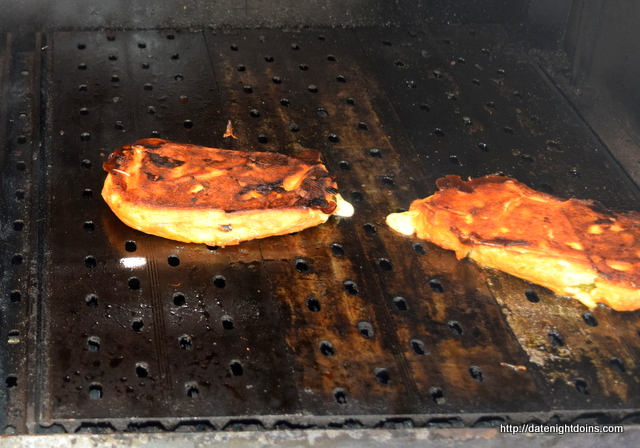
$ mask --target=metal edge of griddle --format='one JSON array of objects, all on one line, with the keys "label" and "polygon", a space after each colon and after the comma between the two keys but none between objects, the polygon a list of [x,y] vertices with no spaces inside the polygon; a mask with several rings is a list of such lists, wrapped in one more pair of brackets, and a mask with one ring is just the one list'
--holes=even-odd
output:
[{"label": "metal edge of griddle", "polygon": [[640,198],[640,187],[626,170],[607,143],[601,136],[599,132],[591,125],[588,119],[572,98],[554,78],[549,72],[527,53],[522,45],[518,42],[519,49],[528,62],[538,73],[543,80],[550,86],[552,91],[564,102],[569,105],[572,113],[576,118],[600,144],[605,150],[604,152],[605,156],[614,168],[636,196]]},{"label": "metal edge of griddle", "polygon": [[145,433],[162,432],[216,432],[273,430],[278,431],[296,431],[314,429],[341,430],[368,430],[385,429],[389,430],[415,428],[495,428],[501,425],[519,425],[523,424],[552,425],[578,424],[595,426],[619,424],[639,426],[627,420],[638,415],[637,410],[631,409],[617,410],[589,411],[578,410],[568,411],[556,410],[542,413],[536,412],[493,414],[474,413],[462,414],[418,414],[396,415],[341,415],[307,416],[298,414],[294,415],[250,415],[233,417],[187,418],[161,418],[87,419],[53,420],[45,426],[41,425],[35,433],[48,434],[65,432],[71,434]]},{"label": "metal edge of griddle", "polygon": [[33,195],[35,174],[38,158],[35,152],[40,143],[39,115],[40,105],[40,78],[39,49],[35,52],[33,47],[39,47],[40,34],[33,36],[7,36],[6,46],[7,56],[3,82],[7,91],[3,103],[9,109],[3,109],[7,134],[4,139],[7,146],[11,151],[7,151],[8,157],[17,158],[15,167],[7,166],[3,174],[5,188],[14,183],[15,190],[5,196],[5,201],[12,201],[7,217],[13,214],[16,219],[13,226],[14,234],[5,242],[14,249],[10,268],[3,271],[15,281],[8,303],[11,308],[11,326],[6,335],[14,338],[9,352],[13,359],[12,370],[7,372],[6,384],[10,399],[8,403],[6,427],[2,430],[8,434],[28,431],[28,415],[30,411],[34,376],[29,369],[31,361],[30,351],[37,343],[34,320],[38,288],[35,280],[39,266],[37,258],[32,256],[37,247],[36,230],[38,219]]},{"label": "metal edge of griddle", "polygon": [[[2,54],[0,75],[2,104],[0,107],[0,119],[2,123],[8,123],[8,100],[9,90],[8,81],[10,67],[12,34],[6,33],[4,41],[5,48]],[[3,274],[1,278],[0,288],[4,297],[9,296],[9,288],[7,284],[6,273],[6,266],[8,255],[8,250],[4,238],[0,243],[2,248],[0,259],[0,270]],[[0,405],[4,411],[0,417],[0,427],[5,428],[8,423],[8,415],[9,401],[7,392],[3,389],[0,393]],[[6,187],[3,174],[3,181],[0,185],[0,193],[3,200],[0,203],[0,216],[6,217],[8,205],[4,205],[7,197]],[[8,361],[6,354],[0,357],[0,373],[5,377],[7,373]],[[0,142],[5,143],[7,131],[6,126],[0,126]],[[4,163],[8,156],[6,152],[2,162],[2,169],[6,170],[8,165]],[[3,324],[7,323],[8,316],[4,315],[0,315],[0,319]]]},{"label": "metal edge of griddle", "polygon": [[46,230],[50,224],[50,216],[51,203],[47,200],[50,190],[49,170],[51,155],[48,149],[52,133],[51,122],[48,118],[49,104],[50,99],[47,94],[48,78],[52,64],[50,56],[53,42],[46,33],[37,33],[35,46],[36,56],[35,62],[37,75],[35,79],[38,89],[38,101],[34,108],[38,113],[38,121],[34,128],[38,130],[38,147],[35,155],[38,169],[34,171],[34,181],[36,185],[36,204],[32,206],[32,217],[37,224],[33,230],[33,238],[35,238],[37,255],[37,268],[31,286],[34,292],[34,300],[30,316],[31,325],[29,339],[30,345],[29,350],[30,394],[26,425],[30,433],[37,433],[40,426],[46,419],[43,407],[47,400],[45,396],[48,392],[46,385],[45,367],[48,363],[46,347],[48,343],[45,325],[49,314],[47,292],[43,286],[48,282],[49,272],[47,252],[49,250],[45,236]]},{"label": "metal edge of griddle", "polygon": [[0,439],[0,448],[35,448],[55,446],[73,446],[79,448],[88,448],[97,446],[108,446],[114,448],[128,448],[132,446],[144,446],[150,448],[165,448],[169,446],[192,448],[215,446],[219,448],[228,448],[240,446],[248,448],[262,448],[266,446],[299,447],[348,447],[352,448],[449,447],[461,447],[494,448],[518,446],[525,446],[545,448],[575,446],[603,446],[635,447],[639,428],[625,428],[624,433],[611,434],[607,433],[586,433],[540,434],[500,432],[498,428],[413,428],[393,430],[354,430],[344,431],[313,429],[294,431],[258,431],[244,432],[232,431],[221,433],[200,433],[188,432],[167,434],[163,433],[82,435],[78,434],[58,434],[45,437],[37,436],[17,436],[10,439]]}]

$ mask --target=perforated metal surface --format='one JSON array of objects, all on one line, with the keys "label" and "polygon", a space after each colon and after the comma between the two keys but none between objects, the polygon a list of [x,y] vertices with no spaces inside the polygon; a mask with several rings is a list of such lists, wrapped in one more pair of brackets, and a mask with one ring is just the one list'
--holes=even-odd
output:
[{"label": "perforated metal surface", "polygon": [[[227,33],[162,31],[53,33],[46,38],[44,137],[40,155],[47,164],[39,183],[43,205],[39,250],[41,271],[39,323],[33,321],[31,416],[16,418],[34,432],[52,430],[83,431],[284,427],[288,426],[480,425],[507,419],[514,421],[569,419],[596,412],[611,420],[621,420],[638,409],[638,315],[599,308],[588,313],[578,302],[551,295],[542,288],[474,265],[423,241],[399,236],[384,225],[385,216],[434,191],[436,179],[448,173],[474,177],[499,171],[556,195],[598,199],[611,208],[638,209],[637,193],[606,152],[500,28],[446,28],[429,30],[372,29],[303,31],[247,30]],[[105,175],[100,166],[112,149],[149,136],[222,148],[293,153],[307,147],[321,149],[326,166],[336,175],[342,195],[353,202],[357,214],[294,234],[223,248],[181,244],[137,232],[120,223],[99,196]],[[227,120],[232,120],[238,140],[222,139]]]}]

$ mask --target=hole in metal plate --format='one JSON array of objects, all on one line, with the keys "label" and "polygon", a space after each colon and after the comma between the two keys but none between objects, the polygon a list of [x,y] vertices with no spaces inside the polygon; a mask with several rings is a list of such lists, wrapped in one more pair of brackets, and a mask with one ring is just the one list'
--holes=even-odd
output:
[{"label": "hole in metal plate", "polygon": [[89,393],[89,397],[93,400],[99,400],[103,398],[103,388],[101,384],[97,383],[92,383],[89,387],[88,391]]},{"label": "hole in metal plate", "polygon": [[375,368],[374,370],[374,374],[379,383],[384,384],[388,384],[391,380],[391,378],[388,372],[385,368]]},{"label": "hole in metal plate", "polygon": [[144,322],[143,322],[142,318],[136,318],[132,320],[131,326],[132,330],[137,331],[135,332],[140,332],[144,326]]},{"label": "hole in metal plate", "polygon": [[376,158],[382,158],[382,153],[380,149],[376,148],[373,148],[369,150],[369,152],[370,156]]},{"label": "hole in metal plate", "polygon": [[483,373],[480,367],[476,366],[470,366],[468,370],[470,375],[473,380],[477,382],[481,382],[485,380],[484,379]]},{"label": "hole in metal plate", "polygon": [[90,336],[87,340],[87,347],[89,351],[93,352],[97,352],[100,348],[100,338],[96,336]]},{"label": "hole in metal plate", "polygon": [[356,283],[350,280],[343,281],[343,285],[348,294],[354,295],[358,294],[358,287]]},{"label": "hole in metal plate", "polygon": [[199,389],[197,383],[193,382],[189,382],[185,383],[185,391],[187,396],[191,398],[197,398],[199,394]]},{"label": "hole in metal plate", "polygon": [[357,328],[359,332],[364,338],[368,339],[373,338],[374,334],[374,329],[371,323],[364,321],[362,321],[357,324]]},{"label": "hole in metal plate", "polygon": [[623,373],[626,371],[626,367],[622,360],[617,357],[613,357],[609,358],[609,364],[613,370],[619,373]]},{"label": "hole in metal plate", "polygon": [[295,269],[299,271],[300,272],[305,272],[309,270],[309,267],[305,260],[301,259],[297,259],[295,262]]},{"label": "hole in metal plate", "polygon": [[548,332],[548,338],[552,345],[556,347],[561,347],[565,345],[563,338],[559,332],[555,331],[552,331]]},{"label": "hole in metal plate", "polygon": [[243,375],[244,371],[244,369],[242,365],[239,361],[232,361],[229,366],[232,375],[238,377]]},{"label": "hole in metal plate", "polygon": [[429,285],[433,291],[433,292],[440,293],[444,293],[444,289],[443,286],[439,280],[435,279],[431,279],[430,281],[429,279]]},{"label": "hole in metal plate", "polygon": [[598,326],[598,321],[595,316],[591,313],[590,312],[586,312],[582,314],[582,317],[585,323],[590,326],[594,327]]},{"label": "hole in metal plate", "polygon": [[463,335],[463,330],[460,324],[456,321],[448,321],[448,326],[454,335],[459,336]]},{"label": "hole in metal plate", "polygon": [[145,362],[137,362],[135,366],[135,372],[137,377],[140,378],[147,378],[149,375],[149,367],[147,363]]},{"label": "hole in metal plate", "polygon": [[191,336],[185,334],[185,335],[180,336],[178,340],[180,348],[184,350],[190,350],[192,347],[192,340]]},{"label": "hole in metal plate", "polygon": [[589,391],[588,385],[585,380],[581,378],[577,378],[576,380],[575,378],[574,384],[579,393],[586,395],[590,395],[590,389]]},{"label": "hole in metal plate", "polygon": [[321,306],[320,302],[317,298],[313,297],[309,297],[306,301],[307,307],[310,311],[314,312],[318,312],[321,310]]},{"label": "hole in metal plate", "polygon": [[420,243],[414,243],[412,246],[414,251],[419,254],[422,255],[426,254],[426,250],[424,246]]},{"label": "hole in metal plate", "polygon": [[443,404],[445,403],[445,399],[443,393],[441,389],[437,387],[432,387],[428,390],[434,402],[438,404]]},{"label": "hole in metal plate", "polygon": [[136,290],[140,289],[141,285],[140,281],[137,277],[133,276],[135,277],[130,277],[128,280],[128,287],[132,290]]},{"label": "hole in metal plate", "polygon": [[365,223],[363,226],[363,228],[366,234],[368,235],[372,235],[377,233],[376,229],[374,224],[370,223]]},{"label": "hole in metal plate", "polygon": [[540,299],[537,293],[534,291],[530,289],[528,289],[524,291],[525,296],[529,302],[536,303],[540,301]]},{"label": "hole in metal plate", "polygon": [[186,299],[184,294],[179,292],[177,292],[173,294],[173,302],[175,306],[184,306],[186,303]]},{"label": "hole in metal plate", "polygon": [[410,342],[410,346],[412,350],[415,354],[420,356],[428,354],[426,349],[423,341],[418,339],[412,339]]},{"label": "hole in metal plate", "polygon": [[214,277],[213,282],[214,286],[215,286],[218,288],[224,288],[226,285],[226,280],[224,276],[219,275]]},{"label": "hole in metal plate", "polygon": [[402,311],[406,311],[408,308],[408,306],[405,298],[399,296],[394,298],[393,299],[394,304],[398,310]]},{"label": "hole in metal plate", "polygon": [[319,346],[320,350],[323,355],[328,357],[336,355],[335,354],[335,350],[332,343],[328,341],[320,341]]},{"label": "hole in metal plate", "polygon": [[337,243],[333,243],[330,247],[331,247],[332,254],[339,257],[344,256],[344,250],[341,244]]},{"label": "hole in metal plate", "polygon": [[336,388],[333,390],[333,394],[334,398],[338,404],[345,404],[347,403],[347,399],[346,392],[344,389],[340,388]]},{"label": "hole in metal plate", "polygon": [[232,330],[234,329],[234,325],[233,320],[231,316],[225,315],[226,316],[222,316],[221,321],[223,329],[228,330]]},{"label": "hole in metal plate", "polygon": [[96,294],[88,294],[85,298],[85,302],[86,306],[94,308],[98,306],[98,302],[99,298]]},{"label": "hole in metal plate", "polygon": [[97,262],[95,258],[95,257],[90,255],[85,257],[85,266],[88,268],[94,268],[97,266]]}]

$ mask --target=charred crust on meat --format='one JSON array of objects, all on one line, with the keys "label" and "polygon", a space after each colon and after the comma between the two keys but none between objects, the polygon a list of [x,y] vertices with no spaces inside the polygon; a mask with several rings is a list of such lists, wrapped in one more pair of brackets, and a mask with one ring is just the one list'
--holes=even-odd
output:
[{"label": "charred crust on meat", "polygon": [[126,145],[122,147],[115,150],[109,155],[107,159],[103,164],[103,169],[108,172],[112,172],[113,169],[116,169],[126,161],[126,157],[124,154],[124,150],[130,150],[132,146]]},{"label": "charred crust on meat", "polygon": [[458,239],[461,244],[466,245],[481,245],[495,247],[525,246],[532,244],[531,242],[523,240],[513,240],[511,239],[498,237],[494,238],[482,238],[478,233],[474,232],[467,234],[462,232],[455,226],[451,226],[450,230]]},{"label": "charred crust on meat", "polygon": [[171,169],[179,167],[185,164],[185,161],[170,158],[165,156],[161,156],[157,154],[153,153],[148,153],[149,158],[154,165],[160,168],[169,168]]},{"label": "charred crust on meat", "polygon": [[314,198],[309,201],[309,206],[313,208],[322,208],[327,206],[328,205],[328,201],[326,199],[322,198]]},{"label": "charred crust on meat", "polygon": [[477,235],[473,235],[474,242],[477,244],[482,245],[496,247],[524,246],[527,246],[531,244],[529,241],[521,240],[512,240],[505,238],[482,239]]},{"label": "charred crust on meat", "polygon": [[599,214],[603,215],[607,217],[611,217],[611,218],[615,217],[615,213],[609,210],[600,203],[596,201],[588,200],[590,201],[580,201],[582,202],[590,209],[596,213]]},{"label": "charred crust on meat", "polygon": [[270,183],[266,184],[248,185],[242,188],[235,196],[243,196],[252,191],[256,191],[262,195],[267,195],[272,192],[279,193],[286,192],[282,187],[282,181],[277,181]]},{"label": "charred crust on meat", "polygon": [[148,180],[154,182],[161,181],[165,178],[163,176],[154,174],[150,172],[145,171],[144,173],[147,177]]},{"label": "charred crust on meat", "polygon": [[326,192],[330,194],[338,194],[339,192],[340,191],[336,188],[332,187],[329,187],[325,189]]},{"label": "charred crust on meat", "polygon": [[266,184],[261,184],[256,186],[255,189],[258,193],[265,194],[267,194],[273,191],[276,192],[281,192],[285,190],[282,187],[282,181],[278,181]]}]

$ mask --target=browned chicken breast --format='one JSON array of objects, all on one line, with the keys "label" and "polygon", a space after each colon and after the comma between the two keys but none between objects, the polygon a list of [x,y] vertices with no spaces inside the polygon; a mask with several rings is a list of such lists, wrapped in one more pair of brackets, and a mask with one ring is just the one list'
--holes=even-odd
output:
[{"label": "browned chicken breast", "polygon": [[485,266],[497,269],[546,287],[559,294],[574,297],[590,308],[601,302],[620,312],[640,309],[640,214],[633,212],[623,214],[610,212],[597,202],[573,199],[565,200],[536,191],[511,178],[492,176],[463,181],[457,176],[447,176],[437,181],[439,191],[429,198],[414,201],[408,212],[391,214],[387,218],[388,225],[399,232],[408,235],[415,234],[444,248],[455,251],[458,259],[468,257]]},{"label": "browned chicken breast", "polygon": [[350,217],[354,209],[339,196],[335,181],[320,161],[320,152],[313,150],[306,150],[292,158],[277,153],[232,151],[171,142],[159,139],[145,139],[118,149],[113,152],[103,166],[108,174],[101,194],[112,210],[125,224],[144,232],[183,242],[205,243],[209,245],[233,245],[247,240],[291,233],[323,223],[333,214]]}]

